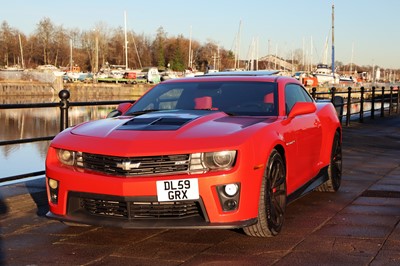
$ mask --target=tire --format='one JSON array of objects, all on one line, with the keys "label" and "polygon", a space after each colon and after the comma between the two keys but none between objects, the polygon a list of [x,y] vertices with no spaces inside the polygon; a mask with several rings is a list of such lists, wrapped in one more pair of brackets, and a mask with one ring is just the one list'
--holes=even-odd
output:
[{"label": "tire", "polygon": [[274,149],[271,153],[265,169],[261,186],[259,203],[258,214],[258,222],[255,224],[247,227],[243,229],[246,235],[257,237],[271,237],[277,235],[281,230],[283,224],[287,198],[286,191],[286,171],[285,164],[279,152]]},{"label": "tire", "polygon": [[328,180],[317,188],[316,187],[316,191],[325,192],[335,192],[339,190],[341,184],[342,170],[342,146],[340,140],[340,136],[338,132],[336,132],[333,141],[331,154],[329,167],[328,168]]}]

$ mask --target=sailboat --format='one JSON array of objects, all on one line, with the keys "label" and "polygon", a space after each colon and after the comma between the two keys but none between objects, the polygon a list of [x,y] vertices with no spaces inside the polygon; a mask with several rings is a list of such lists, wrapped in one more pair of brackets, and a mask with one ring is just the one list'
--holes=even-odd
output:
[{"label": "sailboat", "polygon": [[339,77],[339,76],[337,73],[333,72],[331,68],[329,68],[327,64],[318,64],[317,67],[313,73],[313,75],[317,78],[318,82],[318,84],[322,84],[326,83],[331,84],[338,83]]},{"label": "sailboat", "polygon": [[334,46],[334,5],[332,5],[332,68],[329,68],[327,64],[327,50],[328,46],[326,41],[324,59],[322,64],[318,64],[316,69],[313,73],[313,75],[317,78],[318,82],[318,84],[322,84],[326,83],[331,84],[338,83],[339,81],[339,75],[335,72],[334,59],[335,61]]}]

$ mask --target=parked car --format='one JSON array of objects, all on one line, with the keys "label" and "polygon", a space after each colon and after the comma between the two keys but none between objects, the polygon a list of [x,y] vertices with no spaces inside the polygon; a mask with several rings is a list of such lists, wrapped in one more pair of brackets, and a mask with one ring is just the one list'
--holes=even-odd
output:
[{"label": "parked car", "polygon": [[167,80],[153,87],[134,103],[122,103],[108,118],[84,123],[65,130],[57,135],[51,143],[47,154],[46,165],[47,187],[50,210],[47,216],[64,222],[130,228],[243,228],[245,233],[251,236],[267,237],[276,235],[282,230],[286,205],[296,199],[314,190],[334,192],[340,188],[342,167],[342,130],[334,106],[329,102],[316,103],[302,85],[294,78],[272,75],[268,72],[221,72],[203,76]]}]

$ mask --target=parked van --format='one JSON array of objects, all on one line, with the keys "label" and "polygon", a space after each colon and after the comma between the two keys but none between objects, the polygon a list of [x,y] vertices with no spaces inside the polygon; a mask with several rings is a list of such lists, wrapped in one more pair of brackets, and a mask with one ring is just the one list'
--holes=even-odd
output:
[{"label": "parked van", "polygon": [[161,76],[157,68],[155,67],[145,67],[147,68],[143,68],[141,72],[143,72],[140,74],[144,74],[145,79],[146,78],[148,83],[152,83],[155,84],[160,83],[161,77]]}]

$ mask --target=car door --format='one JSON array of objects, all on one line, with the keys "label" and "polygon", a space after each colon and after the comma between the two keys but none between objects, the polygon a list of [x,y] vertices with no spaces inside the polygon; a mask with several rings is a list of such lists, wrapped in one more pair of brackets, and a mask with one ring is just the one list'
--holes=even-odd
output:
[{"label": "car door", "polygon": [[[288,150],[288,190],[295,190],[297,189],[306,183],[318,173],[318,167],[322,138],[322,131],[321,124],[316,112],[308,114],[300,115],[288,121],[286,140],[287,139],[286,143]],[[313,100],[303,87],[297,84],[287,84],[285,87],[285,100],[286,114],[288,115],[293,107],[298,102],[313,102]]]}]

